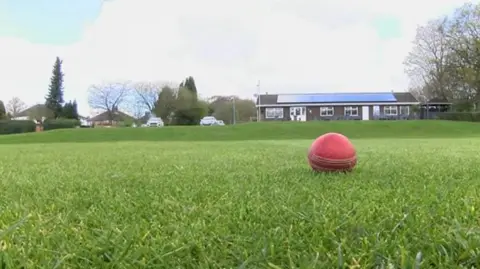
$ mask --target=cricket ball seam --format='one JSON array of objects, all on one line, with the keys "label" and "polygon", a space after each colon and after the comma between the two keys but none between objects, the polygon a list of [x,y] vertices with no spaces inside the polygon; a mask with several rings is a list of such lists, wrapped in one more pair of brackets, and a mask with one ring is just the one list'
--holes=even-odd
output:
[{"label": "cricket ball seam", "polygon": [[318,171],[352,171],[352,168],[354,167],[343,167],[342,169],[334,168],[330,168],[319,166],[315,164],[312,163],[311,166],[313,170]]},{"label": "cricket ball seam", "polygon": [[356,164],[354,163],[337,164],[320,163],[310,162],[312,164],[319,166],[326,167],[337,168],[352,167]]},{"label": "cricket ball seam", "polygon": [[312,168],[314,168],[316,170],[351,170],[355,167],[353,166],[324,166],[311,163],[313,164],[310,164]]},{"label": "cricket ball seam", "polygon": [[356,161],[356,158],[358,157],[354,156],[349,158],[341,159],[336,159],[326,158],[315,155],[312,153],[309,154],[309,159],[313,161],[317,161],[329,163],[339,163],[352,162]]}]

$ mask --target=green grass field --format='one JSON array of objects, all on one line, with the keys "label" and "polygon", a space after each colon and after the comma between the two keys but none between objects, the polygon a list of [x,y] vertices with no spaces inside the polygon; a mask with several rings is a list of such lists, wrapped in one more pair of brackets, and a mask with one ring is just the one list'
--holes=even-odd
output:
[{"label": "green grass field", "polygon": [[[0,137],[2,152],[0,156],[0,267],[5,268],[129,268],[462,268],[477,268],[480,263],[480,124],[435,121],[407,122],[273,123],[237,125],[233,127],[170,127],[159,129],[115,129],[65,130]],[[311,172],[306,161],[306,151],[315,137],[327,131],[337,131],[350,135],[358,153],[359,162],[354,172],[347,174],[316,174]]]}]

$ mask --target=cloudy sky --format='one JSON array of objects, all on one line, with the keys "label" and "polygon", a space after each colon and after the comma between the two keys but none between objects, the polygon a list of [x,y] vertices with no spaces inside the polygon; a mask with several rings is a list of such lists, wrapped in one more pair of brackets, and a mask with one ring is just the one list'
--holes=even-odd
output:
[{"label": "cloudy sky", "polygon": [[260,79],[262,92],[276,93],[382,91],[405,91],[408,85],[402,62],[410,49],[417,25],[437,16],[448,13],[465,2],[461,0],[408,0],[400,1],[382,0],[245,0],[241,1],[215,0],[111,0],[103,2],[99,0],[0,0],[0,99],[6,101],[16,95],[28,104],[43,103],[55,57],[60,56],[64,61],[66,99],[76,99],[80,105],[80,112],[85,115],[90,113],[87,102],[87,88],[92,84],[118,80],[179,82],[186,76],[194,76],[200,95],[233,94],[252,98]]}]

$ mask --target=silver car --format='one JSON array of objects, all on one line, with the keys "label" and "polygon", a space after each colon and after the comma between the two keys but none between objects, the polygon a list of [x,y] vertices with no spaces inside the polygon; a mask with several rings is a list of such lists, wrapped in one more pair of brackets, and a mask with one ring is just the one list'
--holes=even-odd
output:
[{"label": "silver car", "polygon": [[204,126],[208,126],[215,125],[217,121],[215,117],[211,116],[207,116],[205,117],[200,120],[200,125]]}]

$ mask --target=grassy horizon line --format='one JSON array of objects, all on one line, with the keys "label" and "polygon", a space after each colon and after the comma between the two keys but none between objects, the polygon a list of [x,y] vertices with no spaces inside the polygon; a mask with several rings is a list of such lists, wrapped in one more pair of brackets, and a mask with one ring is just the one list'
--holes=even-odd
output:
[{"label": "grassy horizon line", "polygon": [[0,136],[0,144],[8,144],[78,142],[108,142],[131,141],[239,141],[262,140],[287,140],[312,139],[328,132],[337,132],[343,134],[352,139],[373,138],[457,138],[480,137],[480,125],[476,123],[433,120],[424,120],[420,121],[329,121],[301,122],[274,122],[248,123],[226,126],[212,126],[208,127],[196,126],[169,126],[161,128],[128,128],[124,127],[110,128],[66,129],[55,130],[38,133],[29,133]]}]

